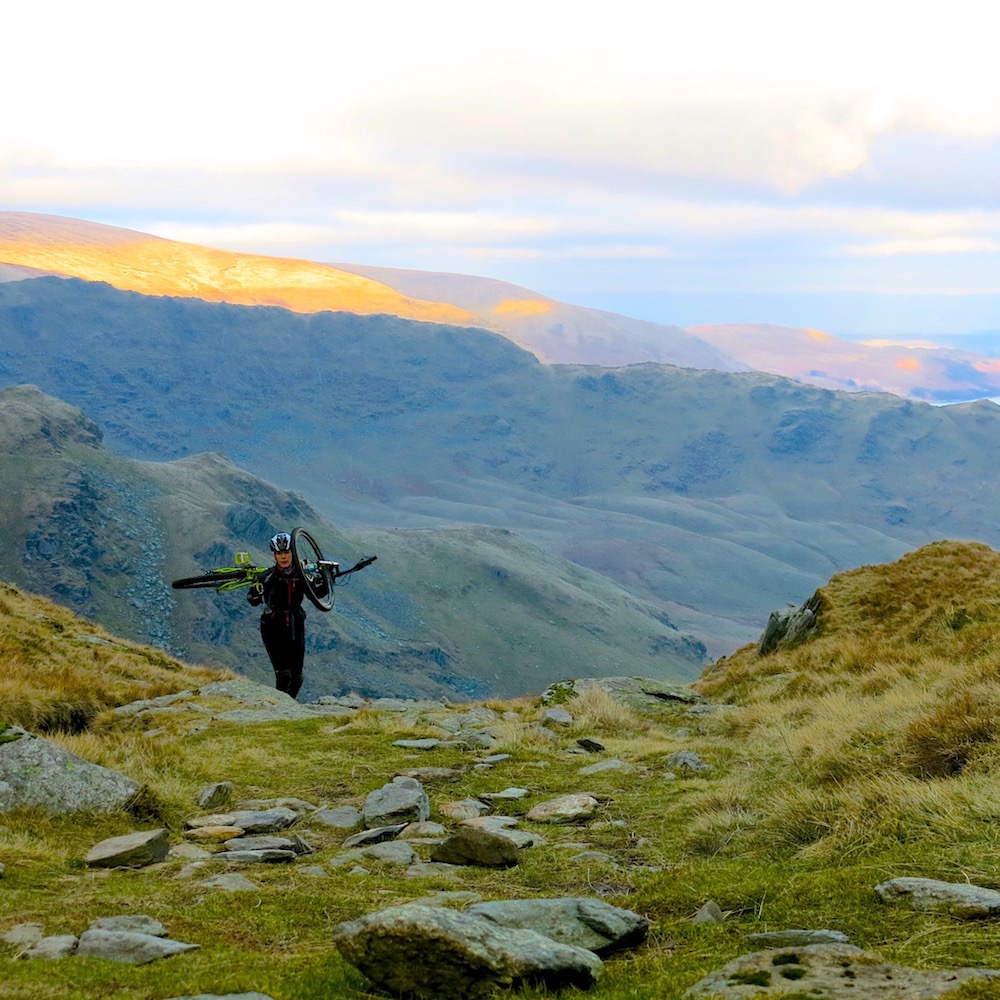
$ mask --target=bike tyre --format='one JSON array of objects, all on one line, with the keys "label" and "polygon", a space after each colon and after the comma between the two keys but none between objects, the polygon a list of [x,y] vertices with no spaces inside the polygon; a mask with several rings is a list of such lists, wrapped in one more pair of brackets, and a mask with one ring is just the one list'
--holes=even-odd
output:
[{"label": "bike tyre", "polygon": [[211,572],[200,576],[175,580],[171,583],[172,589],[181,589],[216,588],[233,580],[236,574],[230,573]]},{"label": "bike tyre", "polygon": [[306,596],[317,609],[323,612],[329,612],[334,606],[334,578],[329,567],[321,566],[320,570],[323,574],[326,584],[326,594],[319,593],[306,572],[304,564],[310,562],[321,564],[324,560],[322,553],[312,536],[302,527],[293,528],[291,545],[294,563],[303,580]]}]

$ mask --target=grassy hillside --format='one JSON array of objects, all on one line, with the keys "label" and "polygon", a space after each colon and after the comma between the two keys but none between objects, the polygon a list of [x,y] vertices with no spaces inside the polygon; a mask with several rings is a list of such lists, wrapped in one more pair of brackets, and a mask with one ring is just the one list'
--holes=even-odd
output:
[{"label": "grassy hillside", "polygon": [[[133,722],[101,715],[89,730],[58,739],[81,754],[142,776],[154,815],[40,819],[36,814],[8,814],[0,830],[0,857],[6,865],[0,931],[23,919],[41,921],[49,933],[79,933],[92,918],[122,911],[154,915],[179,939],[203,945],[201,951],[139,968],[76,959],[57,964],[8,961],[15,949],[0,945],[0,997],[21,1000],[111,995],[122,998],[263,990],[279,1000],[334,1000],[368,994],[367,982],[329,945],[337,921],[441,890],[471,892],[489,898],[594,894],[648,916],[654,924],[648,944],[608,960],[602,981],[587,995],[599,1000],[652,996],[674,1000],[700,977],[753,948],[749,933],[786,928],[833,928],[891,960],[922,968],[1000,967],[1000,948],[993,924],[886,907],[872,888],[892,876],[917,875],[998,888],[995,712],[1000,611],[993,596],[1000,581],[1000,554],[982,546],[942,541],[889,566],[870,566],[834,577],[818,594],[819,630],[801,646],[762,657],[750,646],[709,670],[697,686],[715,710],[653,700],[631,708],[594,689],[569,696],[574,725],[543,741],[536,733],[542,706],[531,700],[489,703],[503,716],[497,748],[512,755],[493,770],[470,767],[476,757],[451,746],[421,753],[392,745],[398,737],[428,735],[440,706],[408,714],[362,711],[347,723],[318,720],[250,727],[214,720],[196,733],[181,712],[153,739]],[[402,769],[420,765],[455,767],[463,774],[446,785],[429,785],[434,818],[441,803],[513,785],[528,788],[530,797],[499,810],[522,816],[532,804],[559,793],[587,789],[604,797],[600,818],[585,828],[522,827],[545,835],[547,845],[522,851],[520,865],[504,872],[464,868],[456,880],[434,875],[405,880],[392,865],[368,861],[366,876],[335,867],[341,836],[310,829],[305,835],[319,849],[309,862],[331,867],[337,886],[280,867],[254,868],[255,892],[226,894],[200,888],[178,857],[155,869],[92,874],[79,860],[97,839],[167,820],[175,843],[200,785],[230,778],[244,800],[294,795],[319,803],[356,802]],[[578,770],[595,758],[571,753],[581,735],[599,736],[611,754],[636,768],[583,777]],[[670,777],[669,757],[679,749],[698,752],[712,770]],[[722,925],[695,925],[690,917],[710,898],[727,914]],[[961,1000],[995,998],[995,984],[966,985],[952,995]],[[580,863],[568,847],[583,842],[613,859]],[[540,999],[545,991],[525,989],[517,996]]]},{"label": "grassy hillside", "polygon": [[169,462],[138,462],[122,458],[102,445],[100,429],[80,411],[29,387],[0,390],[0,519],[8,543],[0,552],[0,578],[50,597],[122,634],[191,660],[221,664],[268,683],[273,677],[257,629],[258,613],[247,605],[244,592],[171,591],[169,581],[232,563],[234,551],[249,550],[258,566],[271,563],[266,541],[276,530],[307,525],[327,555],[349,565],[364,555],[378,554],[378,562],[337,590],[337,608],[328,615],[309,608],[305,697],[346,692],[461,698],[534,692],[569,674],[642,673],[690,681],[705,662],[704,649],[673,627],[662,611],[596,574],[550,556],[504,529],[346,532],[335,527],[300,496],[282,491],[211,454]]},{"label": "grassy hillside", "polygon": [[306,317],[279,310],[146,297],[83,282],[44,278],[0,285],[0,382],[32,382],[86,410],[114,448],[136,458],[170,460],[217,450],[254,474],[298,492],[323,516],[343,527],[478,524],[511,529],[548,552],[604,574],[704,641],[715,656],[752,638],[773,608],[861,561],[887,561],[942,534],[1000,545],[1000,530],[990,500],[1000,486],[995,455],[1000,433],[1000,408],[988,402],[941,408],[886,395],[833,393],[767,375],[693,371],[652,364],[619,369],[545,365],[501,337],[477,330],[327,312]]}]

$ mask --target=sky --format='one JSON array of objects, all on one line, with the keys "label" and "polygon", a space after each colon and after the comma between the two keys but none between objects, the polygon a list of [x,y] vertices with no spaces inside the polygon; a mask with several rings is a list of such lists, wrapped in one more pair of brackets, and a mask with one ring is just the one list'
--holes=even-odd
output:
[{"label": "sky", "polygon": [[225,249],[329,261],[475,274],[507,280],[559,299],[670,323],[763,322],[815,327],[850,337],[948,335],[1000,330],[1000,77],[985,3],[954,0],[945,6],[891,2],[644,2],[534,1],[335,4],[304,2],[34,2],[4,9],[4,55],[0,62],[0,209],[61,214]]}]

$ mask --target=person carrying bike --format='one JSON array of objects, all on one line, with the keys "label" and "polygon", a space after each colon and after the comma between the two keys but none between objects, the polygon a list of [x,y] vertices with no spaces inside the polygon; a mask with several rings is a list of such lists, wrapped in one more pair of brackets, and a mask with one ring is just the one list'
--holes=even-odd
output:
[{"label": "person carrying bike", "polygon": [[[306,591],[305,582],[293,559],[291,534],[281,531],[271,538],[270,547],[276,564],[267,570],[257,585],[248,592],[247,599],[252,606],[265,605],[260,620],[261,636],[275,673],[276,688],[295,698],[301,689],[305,647],[305,611],[302,604]],[[328,589],[323,574],[317,574],[317,578],[309,581],[319,597],[325,595]]]}]

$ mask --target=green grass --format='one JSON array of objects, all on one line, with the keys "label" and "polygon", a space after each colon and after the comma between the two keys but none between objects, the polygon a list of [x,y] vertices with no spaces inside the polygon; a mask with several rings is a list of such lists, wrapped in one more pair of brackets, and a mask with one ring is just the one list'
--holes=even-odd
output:
[{"label": "green grass", "polygon": [[[100,714],[88,731],[56,738],[85,757],[134,773],[149,788],[145,814],[53,818],[37,811],[6,813],[0,826],[0,859],[6,865],[0,927],[37,919],[48,933],[80,933],[96,916],[145,912],[163,922],[174,938],[202,945],[198,952],[135,968],[100,961],[14,962],[12,947],[0,946],[1,1000],[108,997],[139,998],[260,990],[280,1000],[336,1000],[369,995],[365,978],[342,961],[330,940],[340,921],[442,889],[472,889],[487,899],[563,895],[597,896],[648,916],[652,926],[646,945],[607,959],[604,976],[589,995],[599,1000],[655,996],[671,1000],[712,970],[753,949],[748,934],[785,928],[830,928],[845,932],[852,943],[904,964],[925,968],[1000,967],[1000,939],[989,921],[963,921],[883,905],[873,887],[895,876],[924,876],[1000,889],[1000,799],[994,777],[998,751],[993,731],[969,733],[957,720],[975,714],[960,697],[963,681],[983,685],[979,701],[992,695],[983,665],[994,661],[996,634],[985,611],[978,614],[979,639],[953,660],[945,658],[948,633],[938,630],[924,662],[914,649],[928,633],[900,619],[890,634],[883,611],[892,586],[876,602],[865,583],[895,570],[872,568],[831,582],[818,637],[805,646],[762,659],[748,648],[707,674],[702,688],[736,707],[690,718],[679,703],[655,703],[640,713],[589,692],[566,701],[578,722],[549,743],[531,735],[543,708],[530,700],[489,705],[510,714],[499,727],[509,759],[488,772],[470,769],[477,754],[447,746],[419,753],[392,746],[394,739],[433,734],[432,719],[446,709],[426,709],[421,717],[365,711],[353,719],[239,726],[217,722],[192,735],[197,713],[173,715],[162,736],[146,737],[143,724]],[[90,847],[105,837],[166,822],[176,843],[199,788],[212,780],[234,780],[238,799],[297,796],[319,804],[358,803],[402,769],[424,765],[468,768],[459,780],[427,784],[434,820],[442,803],[518,784],[532,794],[500,810],[522,816],[538,801],[581,789],[601,795],[601,813],[588,827],[536,827],[548,844],[523,851],[518,867],[502,871],[464,869],[456,881],[437,877],[409,880],[389,865],[370,863],[367,877],[336,869],[329,880],[312,880],[293,867],[253,868],[259,891],[230,894],[198,887],[199,877],[179,878],[187,862],[179,859],[140,871],[91,872],[81,862]],[[991,551],[954,545],[926,551],[937,572],[935,601],[955,603],[947,582],[966,587],[970,560],[1000,565]],[[570,752],[581,734],[594,735],[638,770],[580,777],[577,770],[598,758]],[[937,774],[912,766],[912,754],[928,742],[933,729],[935,753],[971,746],[960,767]],[[669,778],[667,758],[678,749],[693,749],[713,766],[704,776]],[[328,865],[339,855],[343,834],[318,829],[307,835],[318,851],[308,862]],[[616,864],[577,862],[561,844],[580,842],[614,857]],[[722,925],[695,925],[690,918],[710,898],[727,914]],[[969,1000],[996,997],[996,985],[967,985],[952,995]],[[906,577],[922,578],[927,567],[919,558],[904,566]],[[935,619],[937,605],[915,608],[913,622]],[[527,987],[519,996],[540,999],[546,991]],[[849,653],[865,647],[871,661]]]}]

